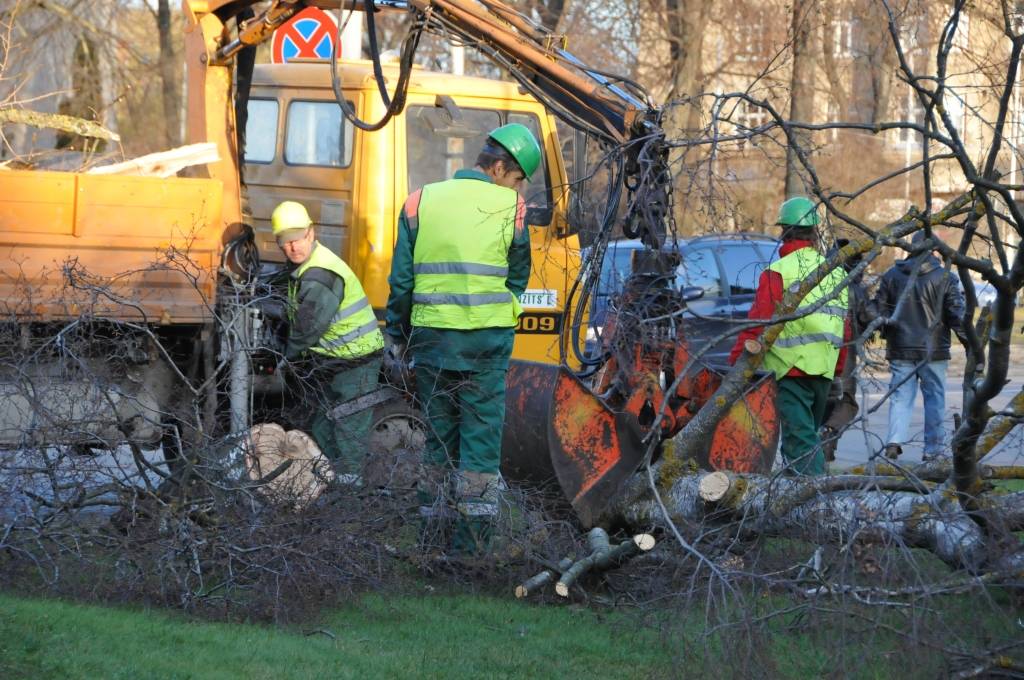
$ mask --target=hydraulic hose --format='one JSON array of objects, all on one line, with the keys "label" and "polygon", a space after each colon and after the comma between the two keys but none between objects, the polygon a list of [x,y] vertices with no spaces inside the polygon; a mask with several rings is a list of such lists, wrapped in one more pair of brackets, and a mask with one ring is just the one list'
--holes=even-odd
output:
[{"label": "hydraulic hose", "polygon": [[[391,118],[401,112],[404,108],[416,50],[418,46],[423,27],[422,19],[418,17],[409,31],[403,43],[398,82],[393,100],[388,95],[380,61],[379,46],[376,39],[375,22],[373,16],[376,9],[373,0],[367,0],[366,9],[369,37],[374,76],[383,101],[387,108],[381,119],[374,123],[362,121],[344,97],[336,64],[335,40],[331,42],[331,83],[336,100],[344,115],[356,128],[370,132],[379,130],[387,125]],[[341,23],[339,25],[338,42],[340,42]]]}]

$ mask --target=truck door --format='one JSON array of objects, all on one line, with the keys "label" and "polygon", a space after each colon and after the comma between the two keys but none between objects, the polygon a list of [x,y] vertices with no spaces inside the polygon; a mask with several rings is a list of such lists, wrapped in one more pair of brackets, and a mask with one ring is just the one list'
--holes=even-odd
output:
[{"label": "truck door", "polygon": [[248,105],[249,115],[246,128],[245,178],[249,208],[262,260],[278,262],[284,259],[272,237],[269,220],[274,207],[283,200],[295,200],[305,205],[316,228],[319,241],[343,257],[347,257],[353,220],[353,160],[356,137],[354,128],[343,116],[331,93],[321,90],[294,90],[286,88],[255,88]]}]

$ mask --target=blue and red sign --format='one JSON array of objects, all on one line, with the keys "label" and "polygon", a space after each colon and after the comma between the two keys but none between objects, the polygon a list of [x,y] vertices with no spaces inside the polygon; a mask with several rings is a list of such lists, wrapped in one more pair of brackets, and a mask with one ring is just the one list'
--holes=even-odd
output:
[{"label": "blue and red sign", "polygon": [[331,15],[318,8],[310,6],[301,11],[274,32],[271,47],[271,62],[277,64],[282,64],[292,61],[309,59],[318,60],[329,60],[331,55],[331,44],[334,43],[336,57],[340,58],[341,51],[337,33],[337,24]]}]

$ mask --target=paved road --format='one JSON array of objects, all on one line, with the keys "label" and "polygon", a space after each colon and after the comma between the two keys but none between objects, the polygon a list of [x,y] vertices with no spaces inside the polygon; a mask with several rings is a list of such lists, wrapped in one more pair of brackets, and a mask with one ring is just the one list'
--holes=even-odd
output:
[{"label": "paved road", "polygon": [[[888,390],[889,376],[888,372],[877,372],[861,382],[858,397],[864,421],[848,430],[840,440],[835,467],[839,469],[866,462],[871,454],[879,451],[885,443],[888,420],[888,401],[873,411]],[[1010,436],[987,456],[984,462],[997,465],[1024,464],[1024,436],[1021,428],[1017,428]],[[962,379],[963,373],[962,366],[950,363],[947,381],[946,419],[946,433],[947,441],[952,432],[953,414],[961,412],[963,401]],[[910,430],[915,441],[905,447],[901,460],[913,462],[921,460],[924,428],[922,399],[919,392]],[[1010,381],[991,405],[998,411],[1024,386],[1024,363],[1011,366]]]}]

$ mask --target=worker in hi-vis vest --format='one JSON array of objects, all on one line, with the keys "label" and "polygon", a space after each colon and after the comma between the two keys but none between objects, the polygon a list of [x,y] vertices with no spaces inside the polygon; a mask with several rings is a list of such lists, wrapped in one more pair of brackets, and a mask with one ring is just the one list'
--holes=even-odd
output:
[{"label": "worker in hi-vis vest", "polygon": [[[824,475],[826,466],[819,434],[824,418],[829,390],[834,376],[841,373],[849,340],[848,295],[846,288],[840,288],[847,273],[840,266],[831,272],[802,299],[798,312],[804,315],[787,322],[765,356],[764,367],[775,374],[778,385],[777,409],[781,427],[781,451],[788,474]],[[804,279],[814,273],[826,260],[817,250],[819,217],[815,204],[806,197],[793,197],[780,206],[777,223],[783,230],[779,256],[761,275],[749,318],[766,322],[771,319],[787,291],[797,290]],[[729,357],[733,364],[743,351],[745,342],[761,336],[763,325],[741,332]]]},{"label": "worker in hi-vis vest", "polygon": [[372,308],[357,277],[341,258],[317,241],[310,217],[302,203],[286,201],[277,206],[272,214],[272,230],[279,246],[293,267],[289,281],[289,330],[285,355],[301,385],[305,388],[304,399],[314,405],[313,438],[335,468],[338,481],[360,487],[366,448],[366,440],[372,421],[372,408],[334,419],[327,414],[336,405],[376,391],[383,354],[384,340]]},{"label": "worker in hi-vis vest", "polygon": [[[386,309],[387,362],[402,361],[407,346],[414,362],[417,397],[428,424],[425,473],[419,487],[425,544],[440,539],[440,547],[455,554],[477,554],[488,550],[502,484],[499,473],[501,441],[505,409],[505,379],[521,306],[519,300],[528,283],[531,266],[530,241],[525,221],[525,204],[517,189],[541,166],[541,148],[525,125],[507,124],[492,131],[477,158],[475,168],[458,170],[452,179],[424,186],[407,197],[401,214],[389,281],[391,294]],[[440,536],[429,535],[432,528],[442,531]]]}]

